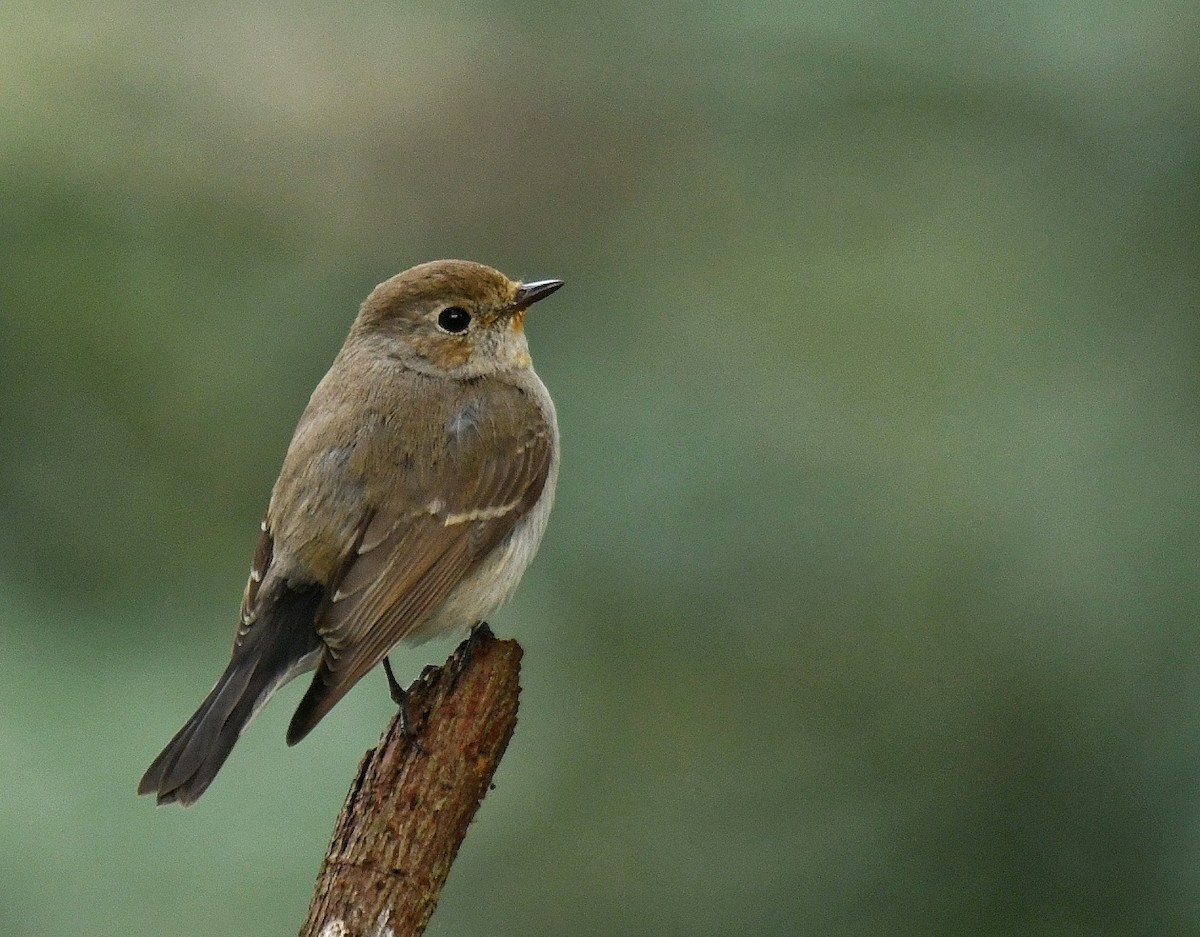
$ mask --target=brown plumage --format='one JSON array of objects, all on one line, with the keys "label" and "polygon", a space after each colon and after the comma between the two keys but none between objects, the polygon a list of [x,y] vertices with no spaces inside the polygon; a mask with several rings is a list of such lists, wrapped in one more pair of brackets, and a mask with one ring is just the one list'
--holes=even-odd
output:
[{"label": "brown plumage", "polygon": [[288,744],[298,742],[364,674],[380,662],[396,643],[475,624],[511,594],[539,544],[548,517],[558,466],[558,437],[553,402],[531,367],[522,324],[527,307],[557,289],[560,281],[517,284],[491,268],[463,261],[441,261],[412,268],[379,285],[366,300],[339,355],[314,392],[293,437],[270,501],[246,590],[230,664],[203,704],[147,770],[138,793],[155,793],[159,802],[191,803],[208,787],[246,724],[279,686],[308,669],[318,670],[288,729]]}]

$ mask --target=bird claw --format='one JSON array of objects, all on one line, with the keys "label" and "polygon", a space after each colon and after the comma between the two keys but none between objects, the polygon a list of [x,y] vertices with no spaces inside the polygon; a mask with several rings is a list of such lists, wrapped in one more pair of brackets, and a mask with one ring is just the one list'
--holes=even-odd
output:
[{"label": "bird claw", "polygon": [[462,647],[462,651],[456,666],[456,674],[461,674],[468,666],[478,646],[486,637],[493,637],[486,621],[481,620],[473,626],[467,638]]},{"label": "bird claw", "polygon": [[389,686],[389,695],[398,708],[399,725],[401,733],[407,742],[423,755],[428,753],[421,743],[414,727],[409,705],[409,693],[398,682],[391,667],[389,659],[385,656],[383,663]]}]

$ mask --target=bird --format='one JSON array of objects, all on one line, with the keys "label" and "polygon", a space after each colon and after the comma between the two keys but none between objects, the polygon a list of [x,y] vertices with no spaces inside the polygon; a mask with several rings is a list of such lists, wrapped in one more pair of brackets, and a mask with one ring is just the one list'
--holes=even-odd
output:
[{"label": "bird", "polygon": [[386,657],[393,646],[473,627],[511,596],[541,543],[553,502],[560,458],[556,411],[548,391],[533,369],[523,325],[528,308],[563,287],[562,280],[513,281],[494,268],[470,261],[442,260],[417,265],[378,284],[363,302],[340,351],[313,392],[292,437],[266,511],[243,597],[230,661],[207,697],[146,770],[137,793],[154,795],[158,804],[193,804],[211,784],[246,726],[279,688],[301,674],[316,670],[286,732],[289,746],[303,739],[360,678],[383,661],[391,685],[398,690]]}]

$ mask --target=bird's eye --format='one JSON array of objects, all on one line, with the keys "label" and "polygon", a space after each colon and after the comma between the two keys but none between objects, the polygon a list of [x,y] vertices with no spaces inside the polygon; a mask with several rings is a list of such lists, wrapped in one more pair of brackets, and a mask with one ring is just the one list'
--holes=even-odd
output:
[{"label": "bird's eye", "polygon": [[471,320],[470,314],[464,309],[460,307],[448,307],[440,312],[437,322],[440,328],[449,333],[461,333],[467,329]]}]

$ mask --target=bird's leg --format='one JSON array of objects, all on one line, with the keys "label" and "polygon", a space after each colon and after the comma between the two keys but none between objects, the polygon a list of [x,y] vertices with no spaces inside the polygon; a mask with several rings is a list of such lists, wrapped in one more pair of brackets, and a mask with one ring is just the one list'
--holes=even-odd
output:
[{"label": "bird's leg", "polygon": [[493,636],[486,621],[479,620],[471,629],[467,638],[459,647],[452,658],[453,666],[450,685],[452,689],[457,685],[457,681],[469,665],[477,648],[482,641]]},{"label": "bird's leg", "polygon": [[480,620],[473,626],[463,647],[456,669],[457,673],[463,672],[470,662],[480,642],[486,637],[491,637],[491,631],[486,621]]},{"label": "bird's leg", "polygon": [[401,733],[410,744],[423,753],[425,749],[421,744],[414,729],[409,707],[409,694],[398,682],[391,667],[389,658],[385,655],[383,662],[385,673],[388,681],[390,697],[398,707]]}]

